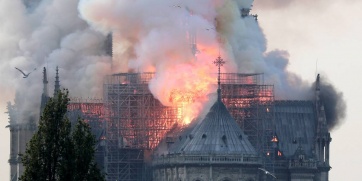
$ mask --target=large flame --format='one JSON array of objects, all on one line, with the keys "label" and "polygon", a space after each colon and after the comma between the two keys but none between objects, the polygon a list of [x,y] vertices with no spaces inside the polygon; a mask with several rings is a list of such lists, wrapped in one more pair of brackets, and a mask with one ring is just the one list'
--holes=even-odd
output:
[{"label": "large flame", "polygon": [[193,62],[176,67],[170,70],[171,71],[164,82],[162,87],[161,94],[158,94],[158,99],[165,105],[178,107],[178,118],[182,121],[181,123],[185,125],[189,124],[194,118],[198,116],[203,107],[202,105],[209,100],[210,93],[215,92],[215,87],[216,79],[215,74],[211,73],[216,69],[214,66],[210,69],[212,65],[211,60],[208,66],[202,66],[194,65],[198,62]]},{"label": "large flame", "polygon": [[[113,51],[115,68],[123,67],[118,70],[125,71],[156,72],[155,76],[149,83],[149,87],[152,93],[163,105],[180,107],[180,118],[184,124],[188,124],[194,118],[199,115],[208,99],[209,94],[216,91],[216,87],[211,86],[216,84],[216,74],[217,69],[212,63],[220,54],[228,62],[232,62],[235,57],[230,54],[225,32],[220,32],[218,27],[226,23],[226,18],[221,22],[217,20],[220,13],[227,12],[232,6],[236,17],[239,11],[234,1],[229,6],[227,2],[211,0],[203,1],[178,1],[160,0],[156,2],[144,0],[138,1],[110,1],[93,0],[80,2],[80,15],[97,29],[106,33],[111,32],[115,35],[113,41],[114,47]],[[235,65],[235,63],[230,63],[229,68]],[[124,68],[127,64],[128,70]],[[115,11],[108,11],[115,8]]]}]

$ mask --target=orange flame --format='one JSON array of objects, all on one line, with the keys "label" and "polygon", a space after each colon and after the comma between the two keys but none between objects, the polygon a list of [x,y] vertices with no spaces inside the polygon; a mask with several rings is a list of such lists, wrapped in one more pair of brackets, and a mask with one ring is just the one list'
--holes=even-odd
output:
[{"label": "orange flame", "polygon": [[212,90],[212,85],[215,79],[211,77],[211,74],[206,72],[207,71],[200,69],[202,70],[193,70],[197,72],[196,76],[187,77],[192,74],[186,74],[182,77],[186,80],[193,80],[191,81],[185,81],[183,85],[179,85],[170,90],[168,97],[168,102],[173,106],[178,106],[178,117],[182,122],[182,124],[186,125],[190,123],[194,118],[198,116],[202,108],[202,104],[208,100],[208,95]]},{"label": "orange flame", "polygon": [[[220,50],[217,43],[211,43],[207,44],[198,43],[198,49],[201,51],[194,57],[190,57],[171,53],[167,54],[168,59],[173,60],[177,64],[168,63],[156,69],[163,71],[156,71],[156,79],[154,80],[154,86],[151,85],[152,92],[156,94],[155,96],[165,105],[178,107],[178,117],[181,123],[185,125],[189,124],[191,121],[199,115],[203,108],[205,103],[209,100],[209,94],[216,91],[216,87],[214,87],[217,81],[216,74],[217,69],[213,62],[220,54]],[[189,61],[180,61],[184,63],[176,62],[179,60],[188,57]]]}]

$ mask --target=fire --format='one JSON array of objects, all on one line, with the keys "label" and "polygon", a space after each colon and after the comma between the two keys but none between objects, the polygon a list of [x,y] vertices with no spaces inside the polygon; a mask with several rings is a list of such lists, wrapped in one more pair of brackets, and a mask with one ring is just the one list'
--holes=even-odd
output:
[{"label": "fire", "polygon": [[[216,83],[216,79],[212,76],[213,74],[207,71],[207,68],[198,67],[194,66],[187,66],[192,70],[185,72],[179,73],[179,80],[179,84],[174,84],[164,96],[167,96],[167,103],[172,106],[178,107],[178,117],[181,121],[182,124],[186,125],[190,123],[199,114],[202,109],[201,105],[205,103],[208,99],[208,95],[215,90],[212,85]],[[178,70],[174,72],[180,72]],[[163,100],[166,98],[162,98]]]},{"label": "fire", "polygon": [[185,52],[179,52],[169,51],[164,55],[169,62],[163,64],[156,67],[156,77],[150,81],[150,90],[163,105],[178,107],[178,117],[181,123],[186,125],[199,115],[203,108],[205,103],[209,100],[209,94],[217,91],[215,85],[217,82],[216,74],[217,70],[213,62],[220,54],[220,47],[216,39],[213,41],[201,42],[197,42],[197,51],[198,49],[197,57],[191,56]]},{"label": "fire", "polygon": [[278,138],[276,136],[273,136],[272,140],[271,138],[271,142],[278,142]]},{"label": "fire", "polygon": [[191,118],[186,116],[185,118],[184,116],[183,122],[185,125],[189,125],[187,124],[191,123]]}]

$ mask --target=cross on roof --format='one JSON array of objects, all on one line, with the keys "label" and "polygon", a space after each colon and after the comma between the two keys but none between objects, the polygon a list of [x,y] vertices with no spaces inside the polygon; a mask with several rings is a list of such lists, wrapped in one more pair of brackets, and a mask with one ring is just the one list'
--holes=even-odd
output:
[{"label": "cross on roof", "polygon": [[218,58],[212,62],[217,66],[218,66],[218,91],[217,89],[218,96],[218,100],[221,100],[221,95],[220,80],[220,67],[224,65],[225,63],[225,62],[219,55]]},{"label": "cross on roof", "polygon": [[217,66],[218,66],[219,70],[219,74],[220,72],[220,67],[224,65],[225,63],[225,62],[219,55],[218,58],[212,62]]}]

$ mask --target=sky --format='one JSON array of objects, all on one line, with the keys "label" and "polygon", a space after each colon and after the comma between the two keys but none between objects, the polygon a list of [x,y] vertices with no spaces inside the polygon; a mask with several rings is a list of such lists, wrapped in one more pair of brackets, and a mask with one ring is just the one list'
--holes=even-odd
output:
[{"label": "sky", "polygon": [[[289,54],[289,63],[288,70],[299,75],[305,80],[311,82],[315,80],[316,73],[319,73],[328,78],[338,90],[342,92],[347,104],[347,111],[344,123],[335,128],[331,133],[332,140],[331,147],[331,161],[330,181],[346,180],[344,176],[348,175],[348,180],[360,180],[359,168],[362,163],[362,157],[359,152],[362,148],[362,142],[357,138],[362,135],[359,130],[362,128],[362,122],[357,118],[358,114],[358,108],[362,98],[359,96],[362,86],[359,80],[359,76],[362,76],[362,64],[359,59],[362,59],[362,51],[358,50],[362,47],[362,21],[358,18],[362,17],[362,13],[359,7],[362,7],[362,2],[355,0],[349,0],[345,1],[339,0],[332,1],[322,0],[306,0],[302,2],[294,0],[256,0],[253,7],[252,14],[258,14],[258,21],[266,37],[268,50],[275,50],[273,49],[286,50]],[[11,100],[2,100],[6,97],[1,97],[0,110],[0,174],[4,180],[9,180],[9,165],[7,161],[9,158],[9,131],[5,126],[7,125],[6,102]],[[6,81],[3,77],[0,77],[1,82]],[[40,70],[36,75],[40,77]]]},{"label": "sky", "polygon": [[360,168],[362,164],[362,157],[361,152],[362,146],[361,135],[362,123],[359,117],[360,115],[359,105],[362,100],[361,96],[362,84],[360,77],[362,74],[362,53],[361,49],[362,45],[362,22],[360,18],[362,15],[360,8],[362,5],[362,1],[345,1],[341,0],[329,1],[318,0],[316,1],[286,1],[288,5],[269,4],[259,0],[254,3],[253,13],[258,14],[260,26],[262,27],[268,41],[268,49],[283,49],[288,51],[290,56],[290,61],[289,70],[299,74],[304,80],[313,81],[315,78],[316,72],[328,77],[337,89],[342,92],[347,104],[347,108],[346,117],[343,124],[340,125],[331,132],[332,142],[331,141],[330,163],[332,168],[330,172],[330,181],[335,181],[346,180],[347,175],[349,180],[360,180]]}]

